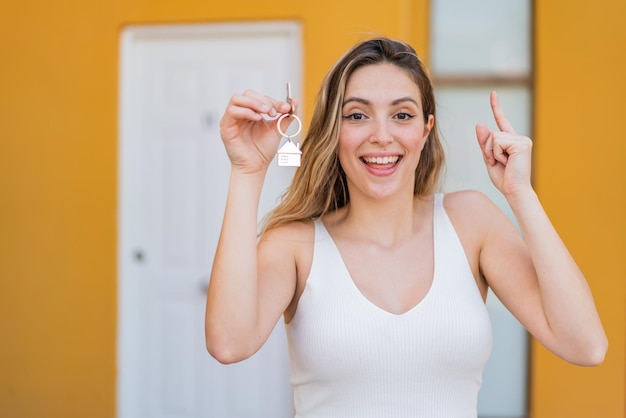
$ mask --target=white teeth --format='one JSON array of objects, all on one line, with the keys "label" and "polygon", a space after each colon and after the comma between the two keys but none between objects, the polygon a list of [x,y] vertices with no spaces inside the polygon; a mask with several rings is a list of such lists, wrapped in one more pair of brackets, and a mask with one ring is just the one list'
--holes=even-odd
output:
[{"label": "white teeth", "polygon": [[364,157],[363,159],[366,163],[371,164],[393,164],[397,162],[399,158],[399,156],[386,156],[384,157]]}]

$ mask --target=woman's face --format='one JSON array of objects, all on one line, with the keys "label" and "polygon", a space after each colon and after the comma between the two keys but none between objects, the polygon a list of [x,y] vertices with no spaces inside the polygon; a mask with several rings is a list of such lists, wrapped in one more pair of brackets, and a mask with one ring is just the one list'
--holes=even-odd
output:
[{"label": "woman's face", "polygon": [[419,161],[421,152],[434,123],[434,118],[431,114],[424,122],[421,93],[418,87],[404,70],[390,63],[382,63],[365,66],[356,70],[349,79],[345,91],[339,140],[338,157],[346,174],[351,201],[360,194],[370,198],[384,198],[402,191],[413,194],[416,168]]}]

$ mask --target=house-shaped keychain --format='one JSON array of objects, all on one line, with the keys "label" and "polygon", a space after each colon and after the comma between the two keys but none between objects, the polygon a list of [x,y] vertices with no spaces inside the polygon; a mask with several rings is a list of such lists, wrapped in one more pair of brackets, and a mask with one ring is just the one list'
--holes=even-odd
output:
[{"label": "house-shaped keychain", "polygon": [[300,166],[301,158],[302,153],[299,148],[299,144],[295,144],[291,140],[287,140],[283,146],[278,150],[278,166]]}]

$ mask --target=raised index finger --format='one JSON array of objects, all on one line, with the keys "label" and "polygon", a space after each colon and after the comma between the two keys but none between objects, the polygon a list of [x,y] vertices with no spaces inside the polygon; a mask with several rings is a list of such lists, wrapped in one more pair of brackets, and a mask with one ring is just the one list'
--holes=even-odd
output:
[{"label": "raised index finger", "polygon": [[515,133],[514,129],[506,117],[501,107],[499,100],[495,91],[492,91],[490,95],[490,102],[493,114],[497,125],[500,131],[510,133]]}]

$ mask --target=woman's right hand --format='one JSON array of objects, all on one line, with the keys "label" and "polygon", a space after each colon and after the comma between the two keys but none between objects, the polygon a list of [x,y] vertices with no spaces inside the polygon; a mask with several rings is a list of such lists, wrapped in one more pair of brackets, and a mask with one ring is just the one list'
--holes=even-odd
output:
[{"label": "woman's right hand", "polygon": [[[245,173],[256,173],[265,171],[276,153],[281,139],[279,132],[276,126],[280,114],[289,113],[292,109],[290,103],[279,101],[251,90],[248,90],[242,94],[237,94],[232,97],[220,122],[220,134],[233,168]],[[282,132],[286,131],[291,118],[283,118]],[[293,99],[294,113],[297,107],[297,101]]]}]

